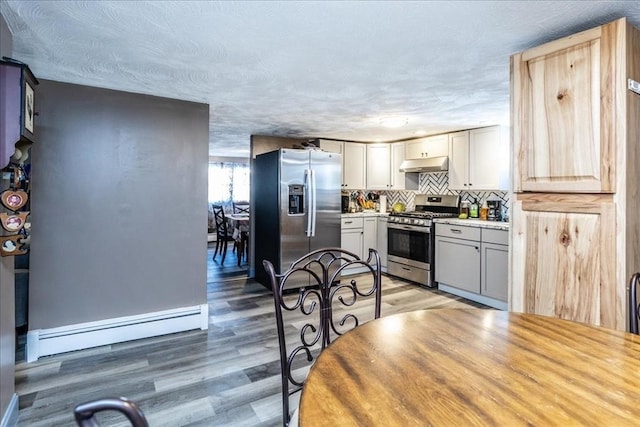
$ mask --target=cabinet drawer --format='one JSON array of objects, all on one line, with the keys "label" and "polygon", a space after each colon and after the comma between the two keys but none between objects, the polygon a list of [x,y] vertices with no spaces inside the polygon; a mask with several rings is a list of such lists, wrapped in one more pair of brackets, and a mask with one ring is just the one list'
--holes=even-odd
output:
[{"label": "cabinet drawer", "polygon": [[492,243],[497,244],[508,245],[508,231],[504,230],[486,229],[482,229],[482,242]]},{"label": "cabinet drawer", "polygon": [[446,237],[457,238],[471,240],[480,241],[481,233],[480,228],[476,227],[462,226],[447,224],[436,224],[436,235]]},{"label": "cabinet drawer", "polygon": [[342,218],[341,221],[341,229],[358,228],[362,228],[364,225],[363,218],[359,217],[361,218],[347,217],[349,218]]}]

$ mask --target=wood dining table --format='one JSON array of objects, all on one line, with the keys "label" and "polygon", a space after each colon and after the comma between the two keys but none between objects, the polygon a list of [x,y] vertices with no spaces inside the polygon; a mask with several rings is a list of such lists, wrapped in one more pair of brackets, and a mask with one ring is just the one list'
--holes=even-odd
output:
[{"label": "wood dining table", "polygon": [[434,309],[386,316],[366,323],[342,335],[322,352],[309,372],[300,400],[299,423],[301,427],[330,426],[567,426],[576,425],[609,426],[640,426],[640,336],[633,334],[544,316],[478,309]]}]

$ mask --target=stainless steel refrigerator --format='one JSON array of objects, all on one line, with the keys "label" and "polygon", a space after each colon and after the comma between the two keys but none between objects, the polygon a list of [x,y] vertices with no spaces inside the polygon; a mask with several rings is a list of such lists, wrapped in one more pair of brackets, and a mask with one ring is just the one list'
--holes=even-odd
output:
[{"label": "stainless steel refrigerator", "polygon": [[293,261],[316,249],[340,246],[341,184],[341,155],[317,150],[289,149],[282,149],[256,156],[253,164],[252,177],[253,192],[252,208],[254,241],[255,267],[255,280],[270,288],[271,284],[268,276],[261,262],[266,259],[273,263],[277,273],[285,271]]}]

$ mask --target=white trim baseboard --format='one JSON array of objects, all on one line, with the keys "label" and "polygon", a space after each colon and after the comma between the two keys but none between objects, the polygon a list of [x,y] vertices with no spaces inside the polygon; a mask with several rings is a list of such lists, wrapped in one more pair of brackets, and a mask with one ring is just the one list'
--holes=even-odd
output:
[{"label": "white trim baseboard", "polygon": [[0,424],[0,427],[13,427],[17,425],[18,416],[19,410],[19,405],[18,394],[14,393],[5,412],[2,417]]},{"label": "white trim baseboard", "polygon": [[137,315],[114,318],[98,321],[47,329],[32,330],[27,332],[26,353],[27,362],[35,362],[39,357],[99,346],[196,329],[208,330],[208,304],[199,305]]}]

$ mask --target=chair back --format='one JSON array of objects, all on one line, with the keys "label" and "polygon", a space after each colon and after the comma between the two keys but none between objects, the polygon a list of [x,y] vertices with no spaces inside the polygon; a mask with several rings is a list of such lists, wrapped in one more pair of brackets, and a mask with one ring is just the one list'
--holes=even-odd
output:
[{"label": "chair back", "polygon": [[120,412],[125,415],[133,427],[148,427],[148,423],[143,413],[135,403],[125,398],[105,398],[77,405],[74,409],[74,416],[77,424],[81,427],[96,427],[100,426],[94,415],[98,412],[112,410]]},{"label": "chair back", "polygon": [[640,302],[638,299],[638,294],[640,291],[640,272],[639,272],[632,275],[629,286],[629,310],[630,328],[630,332],[636,334],[640,334],[639,330],[640,314]]},{"label": "chair back", "polygon": [[233,208],[233,213],[236,214],[249,214],[250,205],[248,201],[240,201],[236,202],[232,202]]},{"label": "chair back", "polygon": [[[381,269],[380,258],[376,250],[370,248],[368,260],[361,260],[357,255],[339,248],[326,248],[314,251],[293,262],[287,271],[276,273],[273,264],[267,260],[263,260],[263,265],[269,276],[273,291],[280,353],[283,406],[283,423],[286,427],[291,419],[289,408],[289,397],[302,389],[309,368],[322,350],[336,338],[361,323],[360,319],[365,317],[369,320],[380,317],[381,305]],[[363,267],[367,271],[361,275],[341,279],[341,274],[346,268],[355,267]],[[287,322],[285,331],[284,312],[291,312],[291,322]],[[290,328],[292,324],[301,326],[293,332]],[[288,339],[294,344],[288,346]]]},{"label": "chair back", "polygon": [[212,205],[215,221],[216,227],[217,237],[224,240],[228,235],[228,226],[225,213],[222,205]]}]

